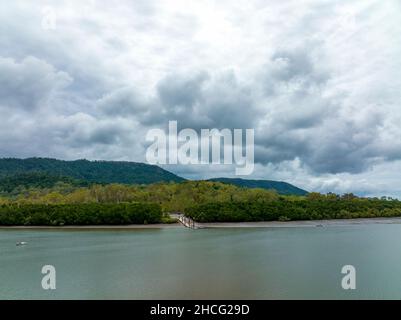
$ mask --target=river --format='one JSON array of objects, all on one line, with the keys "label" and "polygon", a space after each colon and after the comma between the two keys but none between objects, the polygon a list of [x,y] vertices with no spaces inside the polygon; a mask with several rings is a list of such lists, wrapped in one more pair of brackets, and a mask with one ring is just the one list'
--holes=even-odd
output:
[{"label": "river", "polygon": [[[193,230],[182,228],[119,230],[0,230],[0,299],[362,299],[401,299],[401,224],[370,224],[344,226],[275,228],[224,228]],[[344,290],[341,286],[341,268],[345,265],[353,265],[356,269],[356,290]],[[41,284],[43,275],[40,271],[44,265],[53,265],[56,270],[56,290],[43,290]],[[27,246],[16,246],[17,241],[27,241]]]}]

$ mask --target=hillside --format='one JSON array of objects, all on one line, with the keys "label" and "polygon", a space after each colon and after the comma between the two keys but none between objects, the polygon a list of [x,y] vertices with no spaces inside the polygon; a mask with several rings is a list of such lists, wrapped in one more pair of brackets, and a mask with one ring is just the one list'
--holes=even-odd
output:
[{"label": "hillside", "polygon": [[[31,158],[25,159],[5,158],[0,160],[0,192],[5,192],[18,191],[19,187],[28,188],[51,188],[60,182],[75,186],[88,186],[95,183],[100,184],[118,183],[121,184],[150,184],[158,182],[181,182],[186,180],[174,174],[157,166],[142,163],[128,162],[100,161],[91,161],[85,160],[67,161],[45,158]],[[216,181],[248,188],[252,188],[275,189],[279,194],[286,195],[305,195],[307,192],[288,183],[265,180],[256,180],[221,178],[209,179],[209,181]]]},{"label": "hillside", "polygon": [[37,178],[48,180],[53,180],[57,177],[61,177],[61,181],[69,180],[70,178],[88,183],[111,183],[134,184],[149,184],[157,182],[168,182],[172,181],[177,182],[184,181],[184,179],[157,166],[140,163],[130,162],[94,161],[83,160],[67,161],[45,158],[36,158],[20,159],[9,158],[5,159],[0,159],[0,180],[8,179],[12,185],[17,180],[22,181],[24,177],[32,179],[32,174],[40,174]]},{"label": "hillside", "polygon": [[231,184],[242,187],[251,188],[274,189],[280,194],[285,195],[300,195],[300,196],[308,194],[308,192],[304,190],[285,182],[272,181],[268,180],[252,180],[236,178],[216,178],[208,180],[210,181],[220,182],[224,183]]},{"label": "hillside", "polygon": [[0,176],[0,192],[10,193],[12,192],[17,193],[24,189],[34,188],[43,189],[48,188],[52,188],[58,184],[62,183],[70,185],[74,187],[86,187],[90,185],[90,184],[82,180],[78,180],[70,177],[51,175],[46,173],[38,172],[27,172],[17,174],[4,176]]}]

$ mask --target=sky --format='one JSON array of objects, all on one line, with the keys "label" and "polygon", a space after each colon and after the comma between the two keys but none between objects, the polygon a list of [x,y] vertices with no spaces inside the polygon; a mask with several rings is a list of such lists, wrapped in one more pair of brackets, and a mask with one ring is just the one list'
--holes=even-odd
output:
[{"label": "sky", "polygon": [[[12,1],[0,0],[0,157],[49,157],[69,160],[80,159],[118,160],[144,162],[146,150],[149,145],[145,138],[150,129],[167,127],[169,121],[177,121],[180,128],[230,128],[255,129],[255,171],[248,178],[286,181],[310,191],[345,193],[350,192],[367,196],[401,196],[401,0],[307,0],[303,1],[283,0],[218,0],[162,0]],[[232,165],[165,165],[165,169],[187,178],[198,179],[235,175]]]}]

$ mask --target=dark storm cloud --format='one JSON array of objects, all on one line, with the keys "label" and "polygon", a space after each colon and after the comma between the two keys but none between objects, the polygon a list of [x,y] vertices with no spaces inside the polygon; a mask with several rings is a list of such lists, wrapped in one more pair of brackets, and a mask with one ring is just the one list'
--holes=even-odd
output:
[{"label": "dark storm cloud", "polygon": [[[153,127],[167,129],[168,121],[177,120],[180,129],[255,128],[255,153],[258,171],[271,175],[277,168],[287,178],[303,175],[303,181],[316,181],[319,190],[348,190],[349,186],[337,178],[325,184],[318,181],[329,180],[326,175],[358,174],[366,176],[377,165],[387,167],[401,159],[400,58],[399,5],[390,0],[385,5],[378,1],[362,5],[341,0],[325,5],[316,0],[305,6],[293,1],[282,3],[274,1],[248,1],[245,8],[227,1],[194,3],[185,7],[179,2],[134,1],[83,2],[73,1],[41,1],[29,2],[17,0],[0,9],[0,107],[2,123],[0,130],[0,156],[51,156],[65,158],[81,157],[143,161],[146,131]],[[46,30],[42,28],[43,10],[48,5],[56,15],[56,30]],[[199,168],[185,168],[182,172],[198,172]],[[228,173],[222,169],[214,168],[216,175]],[[369,181],[366,190],[373,187]],[[270,178],[261,174],[258,178]]]},{"label": "dark storm cloud", "polygon": [[119,142],[119,136],[123,133],[119,130],[115,128],[100,127],[102,128],[97,128],[91,132],[86,136],[78,136],[72,140],[73,142],[71,145],[75,147],[79,146],[84,147],[88,145],[99,144],[109,145]]},{"label": "dark storm cloud", "polygon": [[256,108],[251,89],[239,83],[233,71],[213,76],[206,72],[192,74],[175,74],[169,75],[159,81],[155,88],[155,95],[146,98],[133,88],[127,88],[112,93],[101,99],[98,103],[99,109],[111,116],[124,116],[128,115],[135,116],[145,125],[157,125],[165,127],[169,121],[177,121],[180,128],[192,128],[196,130],[203,128],[253,128],[260,111]]},{"label": "dark storm cloud", "polygon": [[273,53],[267,66],[267,70],[265,74],[264,85],[265,91],[267,95],[274,95],[287,90],[293,91],[294,99],[301,98],[309,93],[313,90],[318,90],[327,83],[330,77],[329,73],[319,66],[319,62],[313,60],[313,52],[317,44],[313,43],[306,47],[299,47],[291,49],[277,51]]},{"label": "dark storm cloud", "polygon": [[172,75],[168,76],[158,83],[157,89],[158,95],[163,105],[168,109],[172,109],[173,113],[181,107],[187,112],[194,108],[196,104],[202,101],[202,87],[205,81],[207,81],[209,77],[207,73],[201,73],[198,75],[187,77]]},{"label": "dark storm cloud", "polygon": [[377,147],[383,143],[391,145],[391,141],[380,141],[380,129],[383,128],[384,110],[377,110],[361,105],[361,112],[357,114],[347,114],[345,104],[348,97],[341,92],[333,96],[325,95],[326,90],[330,88],[330,74],[319,68],[319,61],[313,58],[313,46],[309,52],[299,48],[293,51],[281,51],[273,54],[264,75],[267,100],[270,107],[266,117],[266,122],[258,128],[256,135],[256,148],[255,157],[256,161],[263,164],[276,163],[298,159],[314,173],[359,173],[364,171],[381,158],[389,156],[382,148]]},{"label": "dark storm cloud", "polygon": [[304,48],[296,48],[273,53],[261,74],[252,88],[240,82],[234,71],[215,74],[206,71],[192,74],[171,74],[158,81],[151,95],[145,96],[133,88],[120,89],[107,95],[98,102],[99,109],[109,117],[134,117],[144,125],[166,129],[169,121],[178,121],[179,129],[192,128],[198,131],[203,128],[255,128],[256,134],[255,161],[264,165],[271,163],[276,164],[297,159],[313,173],[360,173],[367,169],[379,159],[400,159],[400,154],[392,149],[386,149],[379,140],[379,130],[383,124],[383,113],[379,110],[369,110],[348,118],[344,106],[347,96],[340,92],[333,95],[325,95],[325,91],[330,87],[331,74],[319,66],[319,62],[313,55],[313,50],[308,51]]},{"label": "dark storm cloud", "polygon": [[177,120],[182,128],[192,128],[196,129],[205,128],[252,128],[257,112],[252,96],[251,90],[240,84],[237,79],[236,75],[232,72],[225,73],[212,76],[205,73],[192,77],[178,76],[168,77],[160,81],[158,88],[158,94],[164,119]]}]

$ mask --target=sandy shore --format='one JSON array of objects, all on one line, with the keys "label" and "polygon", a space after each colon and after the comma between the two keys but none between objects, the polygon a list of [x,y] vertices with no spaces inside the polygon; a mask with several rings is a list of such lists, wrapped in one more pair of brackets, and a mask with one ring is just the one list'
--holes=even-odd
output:
[{"label": "sandy shore", "polygon": [[[401,217],[394,217],[392,218],[374,218],[352,219],[315,220],[301,221],[277,222],[279,221],[263,222],[243,222],[233,223],[229,222],[223,223],[197,223],[196,226],[200,228],[266,228],[315,227],[346,226],[376,224],[401,224]],[[60,227],[46,226],[14,226],[10,227],[6,226],[0,226],[0,230],[36,230],[34,229],[45,230],[47,229],[52,230],[121,230],[144,229],[164,229],[183,228],[182,224],[176,223],[172,224],[159,224],[137,225],[110,225],[88,226],[64,226]]]},{"label": "sandy shore", "polygon": [[396,217],[392,218],[371,218],[349,219],[318,220],[295,221],[281,222],[277,221],[261,222],[250,222],[228,223],[198,223],[197,226],[204,228],[235,228],[239,227],[246,228],[255,228],[260,227],[264,228],[291,227],[318,227],[341,226],[355,225],[378,224],[401,224],[401,217]]}]

